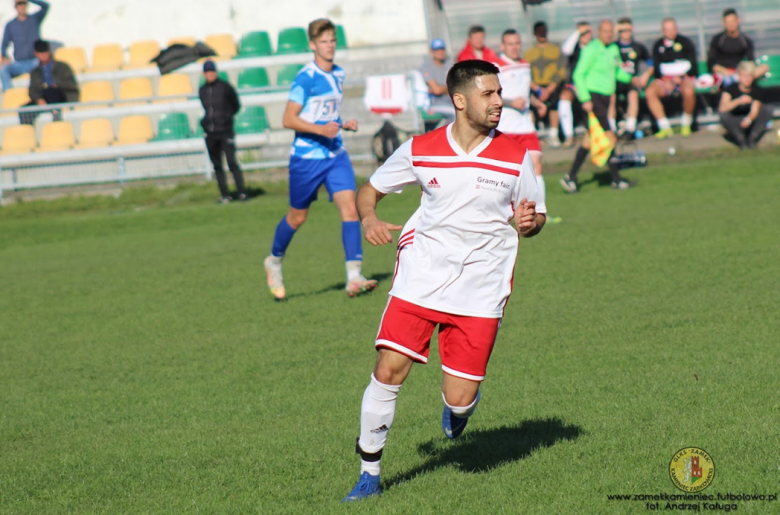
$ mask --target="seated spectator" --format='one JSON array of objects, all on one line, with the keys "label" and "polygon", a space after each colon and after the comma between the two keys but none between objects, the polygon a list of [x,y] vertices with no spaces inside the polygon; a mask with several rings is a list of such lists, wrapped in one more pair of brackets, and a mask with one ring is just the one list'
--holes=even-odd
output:
[{"label": "seated spectator", "polygon": [[495,64],[499,64],[499,59],[496,53],[485,45],[485,30],[483,26],[475,25],[469,29],[467,42],[457,58],[457,62],[474,59],[484,60]]},{"label": "seated spectator", "polygon": [[432,41],[430,46],[431,56],[424,61],[421,71],[428,88],[430,100],[430,106],[428,112],[442,115],[447,123],[452,123],[455,119],[455,110],[449,95],[446,83],[447,74],[453,63],[447,55],[445,43],[442,39],[437,38]]},{"label": "seated spectator", "polygon": [[[40,26],[49,9],[49,4],[42,0],[30,0],[40,6],[40,10],[32,15],[27,15],[27,0],[15,0],[17,16],[6,24],[2,42],[2,66],[0,66],[0,75],[3,91],[13,87],[12,78],[21,75],[31,72],[38,64],[33,48],[34,42],[40,39]],[[14,47],[14,63],[8,57],[8,48],[11,43]]]},{"label": "seated spectator", "polygon": [[567,71],[566,86],[561,89],[560,98],[558,102],[558,108],[560,124],[564,137],[563,147],[571,147],[574,143],[574,116],[572,104],[575,100],[575,88],[573,82],[573,74],[580,56],[582,49],[593,40],[592,26],[587,22],[582,21],[577,24],[577,28],[567,39],[561,47],[561,52],[568,57],[568,66]]},{"label": "seated spectator", "polygon": [[617,44],[623,64],[621,68],[633,77],[630,83],[617,82],[616,93],[618,97],[625,97],[626,101],[625,122],[625,130],[626,134],[632,134],[636,131],[637,119],[639,112],[639,92],[644,89],[653,73],[653,63],[647,48],[641,43],[635,40],[634,41],[632,19],[625,17],[619,20],[617,28],[618,34]]},{"label": "seated spectator", "polygon": [[[37,67],[31,71],[30,77],[29,94],[31,101],[28,106],[36,105],[40,106],[79,101],[79,88],[72,70],[67,63],[53,60],[51,55],[49,43],[38,39],[34,44],[35,55],[39,63]],[[31,123],[40,111],[34,113],[21,113],[20,117],[23,123]],[[60,117],[59,110],[52,110],[56,121]]]},{"label": "seated spectator", "polygon": [[[718,83],[722,83],[724,88],[737,81],[736,67],[743,61],[751,61],[755,60],[753,40],[740,31],[740,19],[735,9],[730,8],[723,11],[723,25],[725,30],[717,34],[712,38],[708,54],[708,67]],[[768,70],[768,65],[764,64],[755,68],[755,79],[763,76]]]},{"label": "seated spectator", "polygon": [[683,103],[683,113],[681,119],[681,135],[690,136],[696,99],[695,94],[695,81],[697,74],[697,66],[696,50],[692,41],[688,38],[678,34],[678,27],[674,18],[665,18],[662,23],[662,29],[663,37],[657,40],[652,47],[652,55],[655,80],[647,87],[646,96],[648,107],[658,124],[657,138],[666,138],[673,135],[670,123],[666,116],[665,109],[662,103],[662,99],[675,95],[681,95]]},{"label": "seated spectator", "polygon": [[561,88],[566,78],[566,58],[559,46],[547,40],[548,28],[545,22],[539,21],[534,24],[533,29],[536,42],[526,52],[524,58],[531,64],[532,78],[532,88],[539,99],[546,105],[549,116],[550,127],[548,136],[552,147],[556,148],[561,146],[558,133],[559,129],[558,104]]},{"label": "seated spectator", "polygon": [[729,134],[741,149],[752,148],[756,146],[760,138],[764,133],[773,113],[771,107],[764,104],[766,92],[761,87],[754,83],[756,64],[750,60],[739,63],[737,71],[738,81],[726,87],[722,94],[719,107],[722,124]]}]

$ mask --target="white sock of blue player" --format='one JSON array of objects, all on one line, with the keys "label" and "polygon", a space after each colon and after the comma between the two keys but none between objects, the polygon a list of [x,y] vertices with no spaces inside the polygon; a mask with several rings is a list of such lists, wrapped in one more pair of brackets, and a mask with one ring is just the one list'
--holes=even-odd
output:
[{"label": "white sock of blue player", "polygon": [[359,451],[361,455],[361,473],[366,472],[372,475],[379,475],[381,452],[384,448],[389,430],[392,425],[395,413],[397,396],[402,385],[389,385],[378,382],[372,373],[371,381],[364,394],[361,407],[361,429],[358,441]]},{"label": "white sock of blue player", "polygon": [[566,139],[573,138],[574,134],[573,115],[571,101],[567,100],[559,100],[558,105],[559,118],[562,131]]},{"label": "white sock of blue player", "polygon": [[354,261],[346,261],[347,283],[360,278],[362,273],[362,261],[356,260]]},{"label": "white sock of blue player", "polygon": [[542,201],[546,201],[546,186],[545,181],[543,175],[535,175],[541,194]]},{"label": "white sock of blue player", "polygon": [[274,237],[272,248],[272,257],[280,258],[284,255],[296,231],[289,223],[285,214],[278,225]]},{"label": "white sock of blue player", "polygon": [[480,399],[480,397],[478,394],[472,403],[466,406],[454,406],[447,403],[444,393],[442,393],[443,403],[449,408],[453,414],[462,419],[468,418],[473,415]]}]

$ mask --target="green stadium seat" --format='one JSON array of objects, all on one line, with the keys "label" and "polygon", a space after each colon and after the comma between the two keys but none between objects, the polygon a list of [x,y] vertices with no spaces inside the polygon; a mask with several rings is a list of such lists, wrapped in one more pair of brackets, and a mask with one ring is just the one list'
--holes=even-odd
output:
[{"label": "green stadium seat", "polygon": [[272,55],[272,50],[270,36],[266,31],[256,31],[245,34],[240,41],[239,49],[237,57],[239,58],[263,56]]},{"label": "green stadium seat", "polygon": [[288,85],[292,84],[293,81],[298,72],[304,67],[300,64],[292,64],[283,67],[278,71],[277,80],[277,85],[281,86]]},{"label": "green stadium seat", "polygon": [[768,64],[769,70],[765,76],[760,80],[759,84],[764,87],[773,87],[780,86],[780,54],[775,55],[764,55],[757,59],[757,64]]},{"label": "green stadium seat", "polygon": [[[230,82],[228,73],[225,71],[218,71],[217,74],[218,74],[218,78],[226,82]],[[199,87],[203,86],[204,85],[206,81],[205,76],[201,75],[199,81]]]},{"label": "green stadium seat", "polygon": [[248,106],[241,111],[235,119],[235,130],[236,134],[254,134],[263,132],[270,129],[264,107],[260,106]]},{"label": "green stadium seat", "polygon": [[186,113],[175,112],[173,113],[167,113],[160,116],[158,124],[158,134],[153,141],[165,141],[191,138],[192,134],[189,123],[189,120]]},{"label": "green stadium seat", "polygon": [[336,36],[337,42],[336,49],[344,49],[348,48],[348,44],[345,31],[343,25],[336,25]]},{"label": "green stadium seat", "polygon": [[299,27],[282,29],[278,34],[277,54],[285,54],[304,53],[309,51],[308,38],[306,30]]},{"label": "green stadium seat", "polygon": [[266,87],[270,86],[270,82],[267,70],[264,68],[261,67],[257,68],[248,68],[240,71],[238,77],[238,89]]},{"label": "green stadium seat", "polygon": [[697,66],[697,74],[698,76],[703,75],[709,73],[709,70],[708,65],[706,60],[704,61],[698,61]]}]

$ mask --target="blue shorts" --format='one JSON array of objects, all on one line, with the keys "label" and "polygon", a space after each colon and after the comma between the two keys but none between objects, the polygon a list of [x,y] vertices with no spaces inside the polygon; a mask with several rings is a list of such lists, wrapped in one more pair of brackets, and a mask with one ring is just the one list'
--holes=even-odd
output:
[{"label": "blue shorts", "polygon": [[323,183],[329,194],[329,200],[332,201],[334,193],[347,190],[356,191],[356,183],[354,171],[347,152],[342,152],[333,158],[319,159],[305,159],[293,156],[291,157],[289,167],[289,185],[290,207],[297,209],[308,209],[311,203],[317,199],[317,191]]}]

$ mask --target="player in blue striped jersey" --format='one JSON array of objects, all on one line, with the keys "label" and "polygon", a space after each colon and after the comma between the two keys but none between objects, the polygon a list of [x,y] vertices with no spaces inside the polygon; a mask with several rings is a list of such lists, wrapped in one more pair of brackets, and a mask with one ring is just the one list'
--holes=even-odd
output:
[{"label": "player in blue striped jersey", "polygon": [[270,291],[278,301],[286,298],[282,274],[282,259],[295,233],[306,220],[310,204],[317,199],[317,190],[324,184],[332,201],[336,204],[342,219],[342,238],[346,259],[347,280],[345,290],[350,297],[376,288],[378,281],[366,279],[361,273],[362,257],[361,228],[355,204],[355,175],[341,136],[341,130],[357,131],[357,120],[341,121],[340,111],[343,94],[344,71],[333,62],[336,48],[335,25],[328,19],[319,19],[310,23],[308,28],[309,44],[314,53],[314,61],[305,66],[297,75],[293,83],[283,119],[284,126],[295,131],[289,166],[289,184],[290,208],[277,226],[271,252],[264,262]]}]

